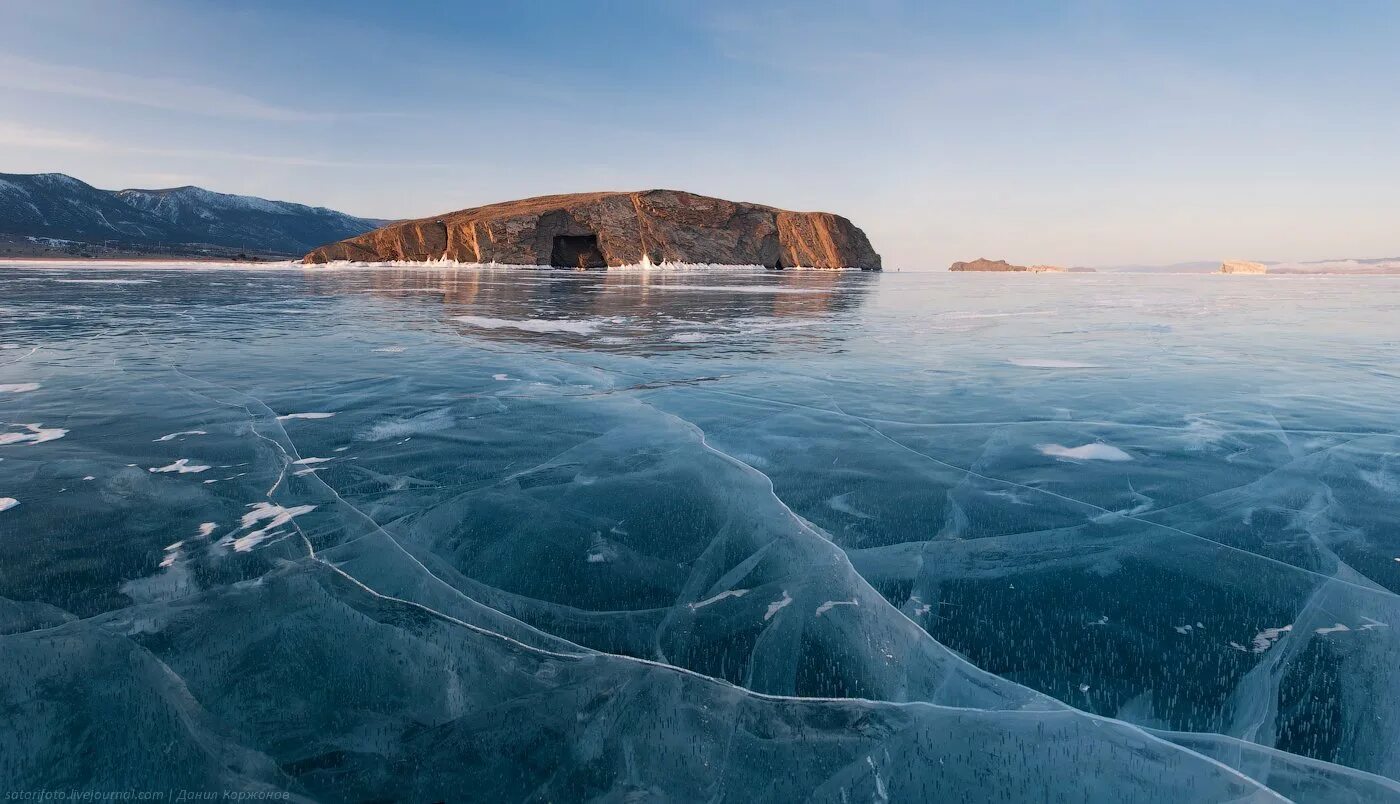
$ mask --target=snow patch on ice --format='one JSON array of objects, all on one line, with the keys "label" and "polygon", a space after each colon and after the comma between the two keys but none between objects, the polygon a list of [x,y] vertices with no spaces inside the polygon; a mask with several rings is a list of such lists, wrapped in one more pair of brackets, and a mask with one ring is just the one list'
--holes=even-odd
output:
[{"label": "snow patch on ice", "polygon": [[197,473],[205,471],[211,468],[209,465],[191,465],[188,458],[180,458],[173,463],[163,467],[157,467],[149,468],[148,471],[152,473],[168,473],[173,472],[181,474],[190,473]]},{"label": "snow patch on ice", "polygon": [[1268,650],[1285,635],[1293,630],[1293,624],[1284,626],[1264,629],[1254,636],[1251,642],[1250,651],[1254,653],[1262,653]]},{"label": "snow patch on ice", "polygon": [[385,420],[373,424],[359,435],[360,440],[378,441],[434,432],[450,429],[457,425],[448,407],[412,416]]},{"label": "snow patch on ice", "polygon": [[592,334],[611,319],[602,318],[582,320],[544,319],[507,319],[468,315],[452,317],[455,320],[481,329],[500,329],[504,328],[541,333],[566,333],[582,335]]},{"label": "snow patch on ice", "polygon": [[76,284],[89,284],[122,285],[147,284],[155,282],[154,280],[144,279],[83,279],[60,278],[54,280],[54,282]]},{"label": "snow patch on ice", "polygon": [[793,599],[785,589],[782,593],[782,598],[776,601],[770,603],[764,616],[764,621],[768,621],[781,610],[793,602]]},{"label": "snow patch on ice", "polygon": [[667,340],[679,343],[698,343],[710,340],[714,337],[712,333],[691,331],[686,331],[673,334]]},{"label": "snow patch on ice", "polygon": [[294,420],[315,420],[331,418],[336,414],[333,412],[306,412],[302,413],[285,414],[277,416],[277,421]]},{"label": "snow patch on ice", "polygon": [[702,601],[688,604],[689,608],[693,610],[705,607],[725,599],[732,597],[736,598],[741,597],[751,591],[747,589],[736,589],[722,592]]},{"label": "snow patch on ice", "polygon": [[205,431],[201,430],[191,430],[172,433],[162,436],[154,440],[156,442],[166,442],[183,436],[204,435],[209,434]]},{"label": "snow patch on ice", "polygon": [[13,508],[20,504],[16,498],[8,497],[0,497],[0,512],[2,512]]},{"label": "snow patch on ice", "polygon": [[1006,361],[1015,366],[1031,368],[1064,369],[1076,369],[1103,368],[1103,365],[1075,361],[1041,358],[1011,358]]},{"label": "snow patch on ice", "polygon": [[859,606],[859,602],[856,598],[848,601],[827,601],[818,606],[814,614],[819,617],[826,613],[837,606]]},{"label": "snow patch on ice", "polygon": [[1130,461],[1134,458],[1125,451],[1104,443],[1094,443],[1073,447],[1051,443],[1037,445],[1037,449],[1044,455],[1064,459],[1080,461],[1096,460],[1111,461]]},{"label": "snow patch on ice", "polygon": [[291,522],[296,517],[314,511],[317,505],[305,505],[288,508],[273,503],[258,502],[249,505],[250,511],[242,515],[239,530],[244,530],[266,520],[266,524],[237,538],[227,537],[220,543],[231,545],[236,552],[248,552],[276,534],[275,529]]},{"label": "snow patch on ice", "polygon": [[849,504],[848,499],[854,492],[847,492],[827,499],[827,505],[834,510],[862,519],[870,520],[875,517],[858,509]]},{"label": "snow patch on ice", "polygon": [[42,386],[38,383],[17,383],[13,384],[0,384],[0,393],[20,393],[31,392],[40,388]]},{"label": "snow patch on ice", "polygon": [[64,437],[70,431],[60,428],[43,428],[41,422],[40,423],[11,425],[24,428],[29,432],[14,432],[0,433],[0,445],[36,444],[56,440]]}]

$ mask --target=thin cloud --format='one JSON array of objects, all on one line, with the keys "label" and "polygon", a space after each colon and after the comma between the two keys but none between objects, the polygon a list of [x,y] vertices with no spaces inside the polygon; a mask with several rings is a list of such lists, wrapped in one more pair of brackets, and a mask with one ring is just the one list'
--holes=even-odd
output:
[{"label": "thin cloud", "polygon": [[141,146],[112,143],[79,133],[37,128],[0,120],[0,146],[41,150],[77,151],[94,153],[148,155],[177,159],[195,159],[209,161],[238,161],[294,167],[380,169],[435,169],[454,167],[448,163],[420,163],[353,161],[300,156],[245,153],[215,150]]},{"label": "thin cloud", "polygon": [[16,90],[106,101],[206,116],[276,122],[304,122],[373,117],[400,117],[406,115],[390,112],[357,113],[318,112],[271,104],[244,94],[176,79],[146,77],[93,70],[81,67],[44,63],[12,55],[0,55],[0,87]]}]

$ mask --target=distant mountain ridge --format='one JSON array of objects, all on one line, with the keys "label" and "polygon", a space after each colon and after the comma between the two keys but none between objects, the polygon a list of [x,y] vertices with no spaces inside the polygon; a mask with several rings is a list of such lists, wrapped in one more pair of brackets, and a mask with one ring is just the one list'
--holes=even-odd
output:
[{"label": "distant mountain ridge", "polygon": [[299,255],[317,247],[378,228],[387,221],[357,217],[325,208],[215,192],[192,186],[163,189],[101,190],[63,173],[0,174],[0,237],[13,242],[66,242],[97,245],[120,251],[156,250],[171,254],[239,251],[267,255]]}]

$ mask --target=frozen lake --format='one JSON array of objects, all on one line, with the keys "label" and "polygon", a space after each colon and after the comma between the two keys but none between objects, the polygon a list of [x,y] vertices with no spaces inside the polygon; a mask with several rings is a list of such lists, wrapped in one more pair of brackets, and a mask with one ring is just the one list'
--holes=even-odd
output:
[{"label": "frozen lake", "polygon": [[1400,278],[632,271],[594,274],[490,269],[86,268],[0,266],[0,789],[285,791],[302,800],[606,800],[1020,801],[1400,801],[1400,300]]}]

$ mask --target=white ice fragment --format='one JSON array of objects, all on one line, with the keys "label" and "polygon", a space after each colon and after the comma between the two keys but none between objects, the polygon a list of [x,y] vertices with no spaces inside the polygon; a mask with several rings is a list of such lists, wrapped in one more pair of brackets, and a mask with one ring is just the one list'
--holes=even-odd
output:
[{"label": "white ice fragment", "polygon": [[1332,626],[1316,628],[1314,633],[1321,635],[1340,632],[1347,632],[1351,630],[1349,627],[1341,623],[1337,623]]},{"label": "white ice fragment", "polygon": [[742,597],[751,590],[745,589],[736,589],[722,592],[702,601],[688,604],[689,608],[693,610],[701,608],[731,597]]},{"label": "white ice fragment", "polygon": [[1360,630],[1366,631],[1378,628],[1386,628],[1390,626],[1387,623],[1381,622],[1369,617],[1363,615],[1361,619],[1365,622],[1360,626]]},{"label": "white ice fragment", "polygon": [[12,432],[0,433],[0,445],[35,444],[56,440],[65,436],[70,431],[59,428],[43,428],[41,423],[27,424],[10,425],[25,428],[29,432]]},{"label": "white ice fragment", "polygon": [[1133,461],[1133,456],[1118,448],[1104,443],[1091,443],[1076,447],[1068,447],[1054,443],[1037,445],[1037,449],[1044,455],[1064,459],[1080,461],[1094,460],[1113,461]]},{"label": "white ice fragment", "polygon": [[388,347],[384,347],[373,349],[372,352],[387,353],[400,353],[404,351],[404,347],[400,346],[390,346]]},{"label": "white ice fragment", "polygon": [[203,522],[199,527],[199,537],[206,538],[212,535],[217,526],[215,522]]},{"label": "white ice fragment", "polygon": [[19,393],[30,392],[38,389],[42,386],[38,383],[18,383],[14,384],[0,384],[0,393]]},{"label": "white ice fragment", "polygon": [[309,465],[327,462],[333,460],[333,458],[317,457],[307,457],[298,459],[292,462],[295,465]]},{"label": "white ice fragment", "polygon": [[818,606],[814,614],[819,617],[837,606],[859,606],[858,600],[854,599],[847,601],[828,601]]},{"label": "white ice fragment", "polygon": [[175,472],[180,474],[191,473],[197,473],[205,471],[211,468],[209,465],[193,465],[189,464],[189,459],[185,458],[180,458],[173,463],[163,467],[152,467],[147,470],[152,473],[166,473]]},{"label": "white ice fragment", "polygon": [[793,598],[784,589],[781,599],[770,603],[764,616],[764,621],[768,621],[781,610],[793,602]]},{"label": "white ice fragment", "polygon": [[1186,635],[1191,633],[1193,629],[1193,626],[1189,624],[1185,625],[1174,626],[1175,630],[1180,634]]},{"label": "white ice fragment", "polygon": [[334,416],[335,412],[306,412],[304,413],[298,413],[286,414],[277,416],[278,421],[302,419],[310,420],[323,419],[329,418]]},{"label": "white ice fragment", "polygon": [[0,512],[6,511],[20,504],[17,499],[10,497],[0,497]]},{"label": "white ice fragment", "polygon": [[510,379],[508,375],[503,373],[498,373],[493,375],[493,380],[500,381],[506,381]]},{"label": "white ice fragment", "polygon": [[191,430],[172,433],[162,436],[154,440],[157,442],[166,442],[182,436],[203,435],[207,435],[207,432],[202,430]]}]

